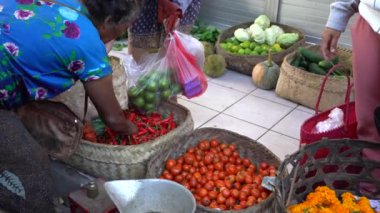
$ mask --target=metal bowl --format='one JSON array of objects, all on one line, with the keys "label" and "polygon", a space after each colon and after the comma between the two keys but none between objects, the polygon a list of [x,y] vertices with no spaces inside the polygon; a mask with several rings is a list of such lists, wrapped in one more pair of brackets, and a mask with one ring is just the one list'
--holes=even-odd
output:
[{"label": "metal bowl", "polygon": [[108,194],[118,209],[122,213],[194,213],[196,206],[195,200],[191,192],[183,186],[175,182],[161,179],[144,179],[142,180],[122,180],[106,182],[104,186]]}]

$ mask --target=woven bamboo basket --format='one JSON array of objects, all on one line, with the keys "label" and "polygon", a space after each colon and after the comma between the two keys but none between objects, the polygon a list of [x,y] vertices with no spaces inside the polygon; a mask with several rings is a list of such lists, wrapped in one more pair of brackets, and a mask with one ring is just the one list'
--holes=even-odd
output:
[{"label": "woven bamboo basket", "polygon": [[190,111],[184,107],[171,101],[161,103],[158,110],[161,114],[166,115],[172,113],[177,124],[177,128],[164,135],[157,138],[149,142],[137,145],[124,146],[99,144],[84,140],[80,144],[78,150],[65,162],[68,164],[76,168],[87,172],[88,174],[113,180],[118,179],[138,179],[145,178],[147,165],[148,160],[159,151],[167,146],[171,146],[176,140],[180,140],[183,136],[192,131],[194,126]]},{"label": "woven bamboo basket", "polygon": [[[233,36],[236,29],[241,28],[248,28],[253,22],[248,22],[246,23],[240,24],[227,29],[220,34],[216,43],[216,50],[217,54],[223,55],[227,63],[227,68],[228,68],[234,71],[240,72],[247,75],[251,75],[253,67],[257,64],[266,60],[267,60],[268,55],[259,56],[255,56],[249,55],[250,56],[239,55],[228,52],[221,48],[220,43]],[[305,38],[303,32],[290,26],[278,23],[270,23],[279,26],[287,33],[297,33],[301,36],[298,41],[290,47],[286,49],[279,53],[272,54],[272,60],[280,65],[282,62],[285,56],[292,52],[300,46],[305,43]]]},{"label": "woven bamboo basket", "polygon": [[[380,152],[380,143],[375,143],[366,141],[345,139],[333,140],[326,139],[303,147],[298,151],[285,159],[278,170],[278,175],[275,182],[276,193],[275,212],[287,212],[287,207],[294,204],[304,201],[307,194],[311,192],[318,186],[325,185],[336,191],[337,197],[343,193],[348,191],[358,196],[365,196],[370,199],[380,199],[380,162],[368,157],[362,157],[371,151],[376,151],[378,157]],[[316,152],[326,152],[328,149],[328,155],[315,159]],[[365,191],[366,188],[374,189],[376,191]],[[377,172],[377,176],[375,176],[374,172]]]},{"label": "woven bamboo basket", "polygon": [[[277,83],[275,92],[279,96],[310,108],[315,109],[318,96],[320,92],[321,84],[325,76],[312,73],[298,68],[291,65],[290,64],[296,54],[296,50],[285,57],[280,69],[280,75]],[[322,98],[319,106],[319,110],[324,111],[344,103],[345,96],[347,88],[347,81],[346,77],[332,76],[328,78],[325,88],[324,87]],[[352,51],[344,48],[338,48],[338,54],[343,65],[351,70],[351,61]],[[318,45],[306,47],[316,53],[320,53],[320,46]],[[351,100],[353,100],[354,91],[351,91]]]},{"label": "woven bamboo basket", "polygon": [[[166,161],[170,158],[176,158],[185,153],[188,148],[196,146],[200,141],[205,140],[216,139],[224,143],[236,145],[237,149],[242,157],[249,159],[258,166],[262,161],[266,161],[269,164],[275,165],[276,167],[280,165],[280,160],[269,150],[261,144],[249,138],[227,130],[214,128],[202,128],[196,130],[184,139],[171,144],[166,149],[161,151],[150,160],[148,164],[147,178],[159,178],[165,166]],[[274,199],[274,192],[267,199],[260,203],[245,209],[237,211],[222,211],[225,212],[233,212],[246,213],[251,212],[268,213],[272,213],[272,206]],[[196,211],[198,213],[208,213],[221,212],[217,210],[198,205]]]}]

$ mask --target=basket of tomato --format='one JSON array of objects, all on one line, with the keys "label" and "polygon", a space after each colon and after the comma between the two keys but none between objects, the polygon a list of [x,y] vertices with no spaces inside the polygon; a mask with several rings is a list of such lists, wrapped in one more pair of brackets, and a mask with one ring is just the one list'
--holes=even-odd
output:
[{"label": "basket of tomato", "polygon": [[251,139],[233,132],[226,130],[214,128],[201,128],[193,132],[187,137],[182,140],[172,144],[160,152],[149,161],[148,165],[147,178],[161,178],[175,181],[183,185],[191,191],[197,202],[197,212],[217,212],[221,211],[230,212],[272,212],[272,206],[274,199],[274,195],[268,190],[262,186],[262,181],[264,177],[276,176],[276,169],[280,164],[280,160],[269,150],[261,144]]}]

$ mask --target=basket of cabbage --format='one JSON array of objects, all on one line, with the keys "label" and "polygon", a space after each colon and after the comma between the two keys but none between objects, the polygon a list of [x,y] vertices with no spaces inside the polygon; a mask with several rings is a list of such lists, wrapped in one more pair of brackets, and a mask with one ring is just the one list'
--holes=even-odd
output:
[{"label": "basket of cabbage", "polygon": [[272,58],[275,63],[281,64],[285,56],[299,47],[304,44],[305,40],[303,32],[287,25],[276,23],[271,23],[269,18],[265,15],[261,15],[252,22],[243,23],[232,27],[222,32],[219,37],[216,44],[216,49],[218,54],[223,55],[227,63],[227,68],[249,75],[252,73],[252,69],[256,64],[265,61],[270,49],[272,53]]}]

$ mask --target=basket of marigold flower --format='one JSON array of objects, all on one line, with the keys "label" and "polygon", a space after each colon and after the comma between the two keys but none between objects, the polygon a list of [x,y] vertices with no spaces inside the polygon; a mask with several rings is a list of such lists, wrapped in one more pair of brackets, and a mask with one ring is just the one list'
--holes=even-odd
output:
[{"label": "basket of marigold flower", "polygon": [[309,145],[302,146],[300,150],[287,157],[279,167],[275,185],[276,193],[275,212],[300,213],[328,213],[332,212],[341,213],[375,213],[376,211],[369,201],[369,199],[380,200],[380,143],[375,143],[366,141],[346,139],[330,140],[325,139]]}]

